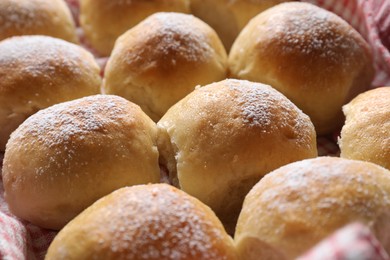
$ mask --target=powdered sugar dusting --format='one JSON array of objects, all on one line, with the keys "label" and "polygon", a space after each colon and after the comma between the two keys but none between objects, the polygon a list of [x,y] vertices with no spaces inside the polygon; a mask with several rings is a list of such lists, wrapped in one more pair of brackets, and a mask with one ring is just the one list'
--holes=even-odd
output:
[{"label": "powdered sugar dusting", "polygon": [[80,140],[86,139],[97,132],[105,133],[107,125],[117,123],[117,119],[123,116],[125,109],[117,105],[121,100],[115,97],[97,95],[73,101],[62,103],[42,110],[30,117],[12,133],[9,143],[16,142],[24,143],[23,139],[28,139],[28,143],[33,147],[36,145],[43,145],[49,147],[54,150],[56,154],[61,154],[66,155],[64,161],[56,161],[54,157],[47,158],[48,162],[41,167],[35,169],[37,176],[47,172],[46,167],[50,167],[54,164],[61,168],[62,165],[71,162],[75,154],[76,147]]},{"label": "powdered sugar dusting", "polygon": [[354,38],[350,36],[348,24],[334,14],[330,12],[310,4],[304,3],[297,4],[295,3],[285,3],[276,8],[283,9],[283,12],[274,12],[269,17],[267,21],[268,30],[272,30],[272,33],[281,45],[282,49],[285,54],[296,53],[315,55],[319,58],[325,58],[329,61],[338,62],[350,62],[347,55],[340,55],[340,49],[346,53],[350,50],[360,48]]},{"label": "powdered sugar dusting", "polygon": [[281,102],[281,105],[285,103],[283,99],[278,95],[279,93],[271,90],[268,86],[255,83],[249,83],[248,81],[230,80],[229,83],[229,87],[234,90],[238,94],[236,98],[239,103],[242,110],[242,114],[245,123],[254,126],[259,125],[263,126],[267,126],[271,124],[273,115],[272,114],[271,107],[275,105],[275,102]]},{"label": "powdered sugar dusting", "polygon": [[0,35],[5,35],[8,30],[12,29],[18,31],[27,31],[32,28],[41,27],[44,25],[42,22],[43,21],[49,20],[48,14],[42,10],[42,6],[45,5],[45,1],[3,1],[3,3],[0,3]]},{"label": "powdered sugar dusting", "polygon": [[300,137],[296,140],[305,139],[311,136],[310,131],[314,131],[313,125],[308,117],[288,99],[278,91],[267,85],[241,80],[235,80],[231,79],[226,81],[228,87],[236,93],[235,99],[241,109],[242,116],[244,124],[253,127],[258,127],[263,128],[264,131],[284,131],[288,137]]},{"label": "powdered sugar dusting", "polygon": [[[331,210],[332,214],[336,217],[336,212],[345,210],[345,208],[356,213],[357,216],[374,217],[377,213],[376,209],[384,207],[390,207],[390,190],[386,190],[390,183],[390,175],[383,167],[382,172],[384,173],[380,174],[380,169],[374,169],[374,164],[371,167],[365,166],[363,162],[345,160],[337,158],[325,157],[318,157],[320,158],[300,161],[283,167],[269,174],[258,184],[254,190],[258,189],[262,186],[262,182],[267,183],[270,187],[263,191],[260,200],[265,207],[264,212],[270,211],[281,215],[304,209],[309,213],[326,209]],[[388,183],[380,183],[384,180]],[[365,170],[361,171],[362,166]],[[324,216],[324,218],[333,216]]]},{"label": "powdered sugar dusting", "polygon": [[189,62],[194,62],[206,60],[213,56],[213,49],[204,28],[199,28],[207,25],[200,25],[201,21],[191,15],[175,13],[158,13],[151,16],[134,28],[133,31],[139,39],[142,39],[142,45],[138,52],[129,52],[127,59],[129,63],[145,62],[151,63],[156,62],[161,63],[159,67],[163,69],[166,67],[170,68],[176,65],[176,62],[184,61]]},{"label": "powdered sugar dusting", "polygon": [[[157,184],[153,185],[141,185],[121,189],[104,198],[96,203],[84,213],[91,233],[86,232],[87,238],[92,240],[96,237],[102,238],[94,242],[100,245],[92,248],[98,249],[91,255],[99,255],[99,250],[109,251],[108,255],[116,254],[127,259],[228,259],[228,255],[223,256],[223,252],[219,252],[222,243],[227,236],[222,227],[217,228],[206,211],[194,203],[193,199],[186,194],[166,184]],[[108,228],[106,224],[107,220],[112,223]],[[72,230],[72,234],[67,235],[74,235],[77,230]],[[110,203],[104,203],[106,199]]]},{"label": "powdered sugar dusting", "polygon": [[27,119],[10,137],[14,139],[27,137],[34,142],[38,142],[49,147],[53,147],[58,145],[62,146],[72,142],[72,138],[77,138],[82,139],[93,132],[100,132],[105,133],[107,124],[115,124],[119,121],[118,119],[125,116],[126,101],[119,97],[104,95],[98,95],[87,97],[72,101],[61,103],[42,110]]},{"label": "powdered sugar dusting", "polygon": [[[47,147],[51,149],[53,153],[65,159],[63,160],[57,160],[53,157],[47,158],[47,162],[40,167],[35,169],[37,177],[48,172],[46,168],[55,167],[69,170],[69,168],[62,166],[75,161],[75,157],[80,145],[84,143],[93,142],[96,147],[100,145],[101,138],[95,138],[100,134],[104,135],[109,133],[111,126],[121,124],[121,119],[127,116],[128,101],[122,98],[116,96],[102,95],[96,95],[58,104],[42,110],[31,116],[16,129],[12,134],[9,143],[28,143],[30,147]],[[26,147],[21,147],[18,149],[26,149]],[[59,171],[58,174],[65,174]],[[89,162],[79,162],[83,164]]]},{"label": "powdered sugar dusting", "polygon": [[85,67],[91,67],[88,63],[92,62],[84,56],[89,53],[78,46],[60,39],[58,39],[46,36],[21,36],[19,37],[14,37],[4,40],[0,44],[0,66],[13,67],[20,70],[23,73],[29,74],[35,77],[42,77],[47,78],[56,77],[56,74],[59,69],[69,71],[75,75],[82,75],[81,68],[81,64],[85,64]]}]

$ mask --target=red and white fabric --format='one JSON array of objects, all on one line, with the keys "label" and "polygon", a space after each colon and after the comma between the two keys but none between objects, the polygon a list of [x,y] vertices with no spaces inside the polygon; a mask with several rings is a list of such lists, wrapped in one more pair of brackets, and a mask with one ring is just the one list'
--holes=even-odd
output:
[{"label": "red and white fabric", "polygon": [[388,255],[378,241],[367,227],[359,223],[353,223],[339,230],[329,237],[321,242],[303,256],[297,258],[297,260],[386,260],[390,259]]}]

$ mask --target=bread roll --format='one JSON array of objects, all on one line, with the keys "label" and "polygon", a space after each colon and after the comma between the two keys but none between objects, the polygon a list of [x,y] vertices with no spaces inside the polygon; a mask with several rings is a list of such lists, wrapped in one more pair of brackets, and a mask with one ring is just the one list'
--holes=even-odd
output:
[{"label": "bread roll", "polygon": [[265,11],[252,19],[237,38],[231,50],[229,57],[229,66],[232,77],[250,80],[269,84],[284,94],[308,115],[314,123],[318,135],[327,134],[342,126],[343,120],[341,107],[356,95],[369,87],[374,74],[371,56],[368,44],[355,30],[337,15],[308,3],[296,2],[280,4]]},{"label": "bread roll", "polygon": [[339,144],[341,152],[341,157],[372,162],[384,167],[390,170],[390,87],[383,87],[368,91],[359,95],[342,108],[346,117],[346,122],[342,129]]},{"label": "bread roll", "polygon": [[190,260],[205,259],[237,259],[232,240],[226,233],[220,222],[212,211],[198,200],[175,188],[166,184],[156,184],[152,185],[140,185],[120,189],[101,199],[84,211],[66,226],[55,238],[48,250],[45,260],[56,259],[147,259],[185,259]]},{"label": "bread roll", "polygon": [[277,4],[288,1],[286,0],[191,0],[191,12],[214,28],[218,34],[227,50],[229,51],[236,37],[249,21],[252,18],[261,12]]},{"label": "bread roll", "polygon": [[118,95],[136,103],[154,120],[158,121],[170,107],[190,92],[194,90],[196,85],[202,85],[221,80],[226,78],[227,70],[227,55],[220,40],[214,30],[202,21],[190,15],[175,13],[158,13],[151,16],[121,36],[117,41],[114,49],[106,67],[103,89],[105,93]]},{"label": "bread roll", "polygon": [[[330,157],[317,157],[319,158],[300,161],[282,167],[270,173],[257,183],[245,198],[244,204],[238,220],[235,236],[236,245],[242,260],[260,259],[260,255],[267,259],[294,259],[338,229],[351,222],[359,221],[366,225],[370,228],[386,250],[390,252],[390,172],[384,168],[371,163]],[[263,245],[266,245],[267,255],[262,251]]]},{"label": "bread roll", "polygon": [[161,159],[161,164],[167,165],[172,182],[186,192],[196,197],[213,209],[231,233],[234,226],[244,198],[253,185],[259,181],[265,174],[285,164],[306,158],[311,158],[317,155],[315,131],[310,119],[283,95],[269,86],[258,83],[236,80],[223,80],[197,89],[173,106],[158,123],[160,130],[159,148]]},{"label": "bread roll", "polygon": [[78,46],[62,40],[46,36],[19,36],[0,41],[0,151],[4,151],[6,143],[11,133],[28,117],[39,110],[55,104],[89,95],[98,94],[100,91],[101,80],[99,67],[90,53]]},{"label": "bread roll", "polygon": [[13,36],[24,35],[46,35],[66,40],[72,42],[78,42],[75,25],[69,8],[63,0],[0,0],[0,40]]},{"label": "bread roll", "polygon": [[118,37],[129,29],[134,26],[153,13],[165,11],[166,12],[178,12],[189,13],[190,11],[189,0],[110,0],[80,0],[80,22],[86,37],[90,44],[103,56],[108,56],[113,48],[115,41]]},{"label": "bread roll", "polygon": [[99,198],[121,187],[159,181],[158,151],[156,146],[157,128],[153,121],[143,113],[139,107],[120,97],[108,95],[95,95],[55,105],[42,110],[30,117],[13,132],[6,148],[2,173],[5,192],[5,199],[8,203],[11,211],[17,216],[43,228],[60,229],[69,221]]}]

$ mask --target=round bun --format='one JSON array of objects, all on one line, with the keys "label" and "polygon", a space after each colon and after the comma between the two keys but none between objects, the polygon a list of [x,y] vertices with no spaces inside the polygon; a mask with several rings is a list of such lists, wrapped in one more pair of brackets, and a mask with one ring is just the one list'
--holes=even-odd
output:
[{"label": "round bun", "polygon": [[349,103],[342,108],[346,117],[346,122],[342,129],[339,144],[341,152],[341,157],[372,162],[384,167],[390,170],[390,87],[383,87],[368,91],[359,95]]},{"label": "round bun", "polygon": [[277,4],[288,1],[286,0],[210,0],[191,0],[191,12],[214,28],[218,34],[227,50],[230,50],[233,43],[239,33],[249,21],[252,18],[263,11]]},{"label": "round bun", "polygon": [[172,107],[158,123],[160,133],[159,147],[162,165],[166,165],[173,183],[189,194],[195,196],[214,210],[230,232],[234,226],[244,198],[248,191],[267,173],[283,165],[294,161],[317,156],[316,139],[314,127],[309,118],[284,96],[269,86],[258,83],[236,80],[225,80],[198,89],[191,93]]},{"label": "round bun", "polygon": [[86,37],[90,44],[102,55],[108,56],[113,48],[116,39],[130,28],[134,26],[150,15],[157,12],[176,12],[189,13],[190,11],[189,0],[133,0],[129,1],[119,0],[80,0],[80,22]]},{"label": "round bun", "polygon": [[55,238],[49,248],[46,256],[46,260],[55,259],[156,259],[207,259],[211,260],[218,259],[237,259],[232,239],[226,233],[222,225],[211,209],[196,199],[177,189],[166,184],[151,184],[122,188],[99,200],[69,223]]},{"label": "round bun", "polygon": [[196,85],[203,85],[225,79],[227,74],[227,55],[221,42],[214,30],[204,22],[191,15],[176,13],[156,13],[122,35],[117,41],[111,56],[106,67],[103,89],[105,93],[119,95],[139,105],[153,120],[158,121],[171,106],[195,89]]},{"label": "round bun", "polygon": [[0,0],[0,40],[13,36],[24,35],[46,35],[66,40],[72,42],[78,42],[75,25],[70,11],[66,3],[62,0]]},{"label": "round bun", "polygon": [[155,123],[143,113],[139,107],[120,97],[107,95],[95,95],[55,105],[40,111],[30,117],[13,132],[6,148],[2,173],[5,192],[5,199],[8,203],[11,211],[17,216],[41,227],[53,229],[60,229],[70,220],[101,197],[121,187],[152,182],[159,182],[160,177],[158,161],[158,152],[156,147],[157,131]]},{"label": "round bun", "polygon": [[100,91],[101,80],[99,67],[91,54],[79,46],[62,40],[46,36],[20,36],[10,38],[0,42],[0,135],[0,151],[4,151],[6,143],[11,133],[28,117],[39,110],[55,104],[89,95],[98,94]]},{"label": "round bun", "polygon": [[[388,252],[390,252],[390,239],[388,235],[390,231],[390,172],[384,168],[368,162],[356,161],[332,157],[320,157],[293,163],[280,168],[267,175],[257,184],[253,188],[246,197],[237,225],[235,236],[236,245],[242,259],[259,259],[259,255],[266,259],[294,259],[308,250],[320,241],[338,229],[352,222],[361,222],[369,227]],[[263,247],[268,251],[264,255]]]},{"label": "round bun", "polygon": [[318,135],[330,133],[342,125],[343,119],[341,107],[356,95],[369,87],[374,75],[374,71],[368,44],[350,25],[335,14],[308,3],[296,2],[280,4],[263,12],[251,20],[238,37],[231,49],[229,57],[229,66],[232,77],[265,83],[272,86],[284,94],[308,115],[314,123]]}]

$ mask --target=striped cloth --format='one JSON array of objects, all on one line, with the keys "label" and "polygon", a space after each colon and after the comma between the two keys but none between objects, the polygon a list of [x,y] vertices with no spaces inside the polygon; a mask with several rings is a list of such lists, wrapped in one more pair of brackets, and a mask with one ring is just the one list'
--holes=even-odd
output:
[{"label": "striped cloth", "polygon": [[390,259],[388,255],[380,244],[367,227],[359,223],[353,223],[341,229],[336,232],[323,241],[321,242],[308,252],[302,256],[297,258],[297,260],[386,260]]}]

